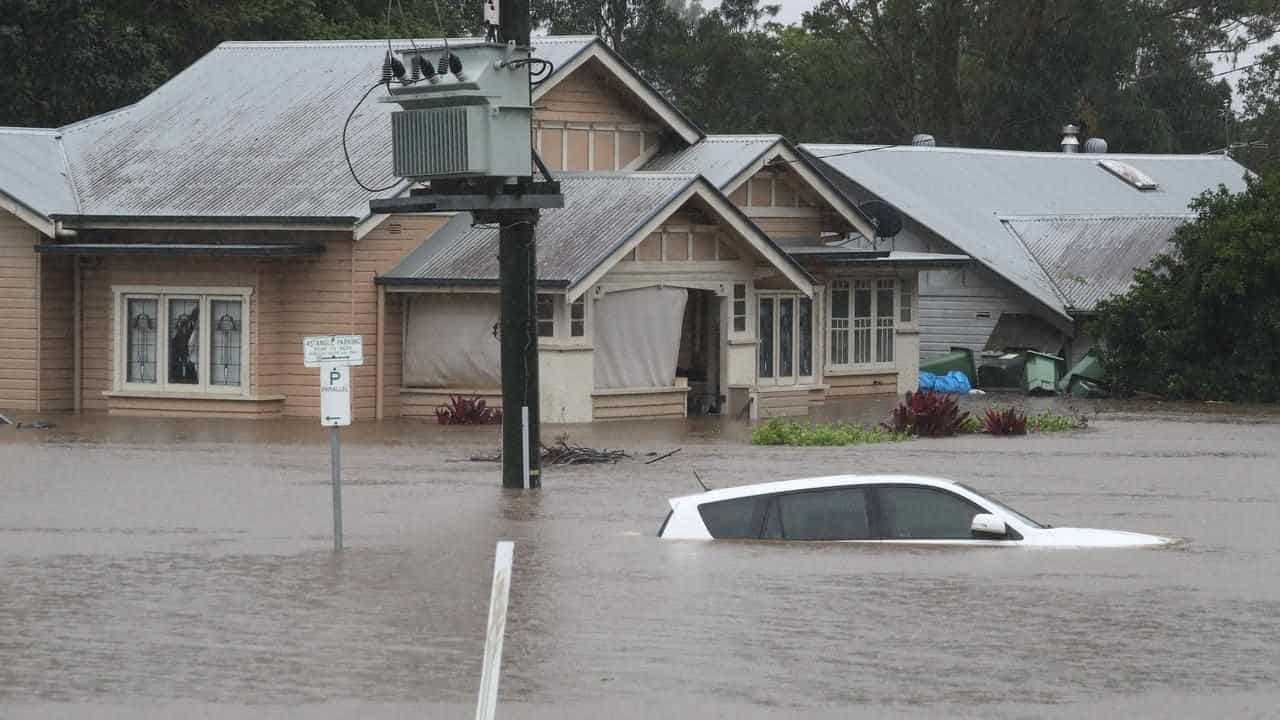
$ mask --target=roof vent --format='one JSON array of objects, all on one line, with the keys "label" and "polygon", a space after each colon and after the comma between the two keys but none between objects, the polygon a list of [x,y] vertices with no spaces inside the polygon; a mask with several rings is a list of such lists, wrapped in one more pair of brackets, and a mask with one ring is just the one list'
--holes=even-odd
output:
[{"label": "roof vent", "polygon": [[913,136],[911,143],[912,146],[921,147],[936,147],[936,140],[933,135],[925,133],[921,133]]},{"label": "roof vent", "polygon": [[1150,176],[1129,164],[1112,159],[1099,160],[1097,164],[1104,169],[1140,191],[1149,191],[1156,190],[1160,185]]},{"label": "roof vent", "polygon": [[1063,153],[1075,153],[1079,152],[1079,143],[1078,136],[1080,131],[1079,127],[1073,124],[1068,124],[1062,128],[1063,137],[1060,143],[1060,148]]},{"label": "roof vent", "polygon": [[1108,145],[1105,139],[1094,137],[1086,140],[1083,146],[1084,153],[1089,154],[1106,154],[1108,150]]}]

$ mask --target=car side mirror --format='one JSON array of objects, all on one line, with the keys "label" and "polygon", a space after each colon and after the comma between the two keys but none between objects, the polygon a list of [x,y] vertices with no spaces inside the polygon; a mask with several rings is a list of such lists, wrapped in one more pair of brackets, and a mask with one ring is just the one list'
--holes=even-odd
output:
[{"label": "car side mirror", "polygon": [[1006,523],[995,515],[983,513],[974,516],[971,525],[971,531],[975,536],[1004,537],[1008,535],[1008,528]]}]

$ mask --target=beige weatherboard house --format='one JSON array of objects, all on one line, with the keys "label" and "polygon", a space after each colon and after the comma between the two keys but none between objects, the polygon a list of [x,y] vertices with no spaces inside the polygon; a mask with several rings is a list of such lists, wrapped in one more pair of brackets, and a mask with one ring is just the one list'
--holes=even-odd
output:
[{"label": "beige weatherboard house", "polygon": [[[348,171],[339,134],[348,112],[379,75],[385,42],[226,42],[134,105],[58,129],[0,128],[0,408],[20,412],[70,410],[135,415],[315,418],[319,408],[319,378],[303,361],[303,336],[362,335],[366,364],[353,369],[353,411],[357,420],[430,415],[451,392],[498,397],[494,229],[474,226],[469,215],[371,216],[368,201],[408,191],[391,173],[388,105],[369,101],[354,115],[347,140],[353,166],[374,193],[361,190]],[[918,347],[918,271],[964,262],[959,254],[877,252],[858,247],[875,228],[788,143],[777,136],[707,137],[601,42],[591,37],[539,37],[536,51],[556,68],[535,91],[535,145],[565,186],[566,208],[544,213],[539,229],[539,338],[544,421],[570,422],[711,412],[758,415],[801,413],[831,397],[902,392],[914,386]]]}]

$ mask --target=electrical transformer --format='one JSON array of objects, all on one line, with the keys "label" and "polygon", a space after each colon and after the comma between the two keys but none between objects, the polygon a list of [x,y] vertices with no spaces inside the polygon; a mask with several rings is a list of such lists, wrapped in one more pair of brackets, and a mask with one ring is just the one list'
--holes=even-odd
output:
[{"label": "electrical transformer", "polygon": [[402,51],[403,63],[396,61],[399,80],[389,83],[390,95],[381,101],[399,104],[403,109],[392,113],[393,165],[395,175],[417,181],[495,177],[528,177],[532,175],[531,144],[532,112],[529,79],[530,49],[493,43],[484,43],[449,47]]}]

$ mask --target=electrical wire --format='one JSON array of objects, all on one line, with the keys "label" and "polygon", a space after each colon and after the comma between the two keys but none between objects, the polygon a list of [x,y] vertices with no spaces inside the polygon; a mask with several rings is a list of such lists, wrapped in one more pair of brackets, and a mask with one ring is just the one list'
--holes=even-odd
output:
[{"label": "electrical wire", "polygon": [[399,180],[382,188],[374,188],[366,185],[359,177],[355,169],[348,149],[347,138],[350,122],[360,107],[372,92],[384,84],[380,81],[368,88],[348,115],[344,123],[342,133],[342,148],[350,174],[357,184],[365,191],[371,193],[381,193],[401,185],[405,181]]}]

